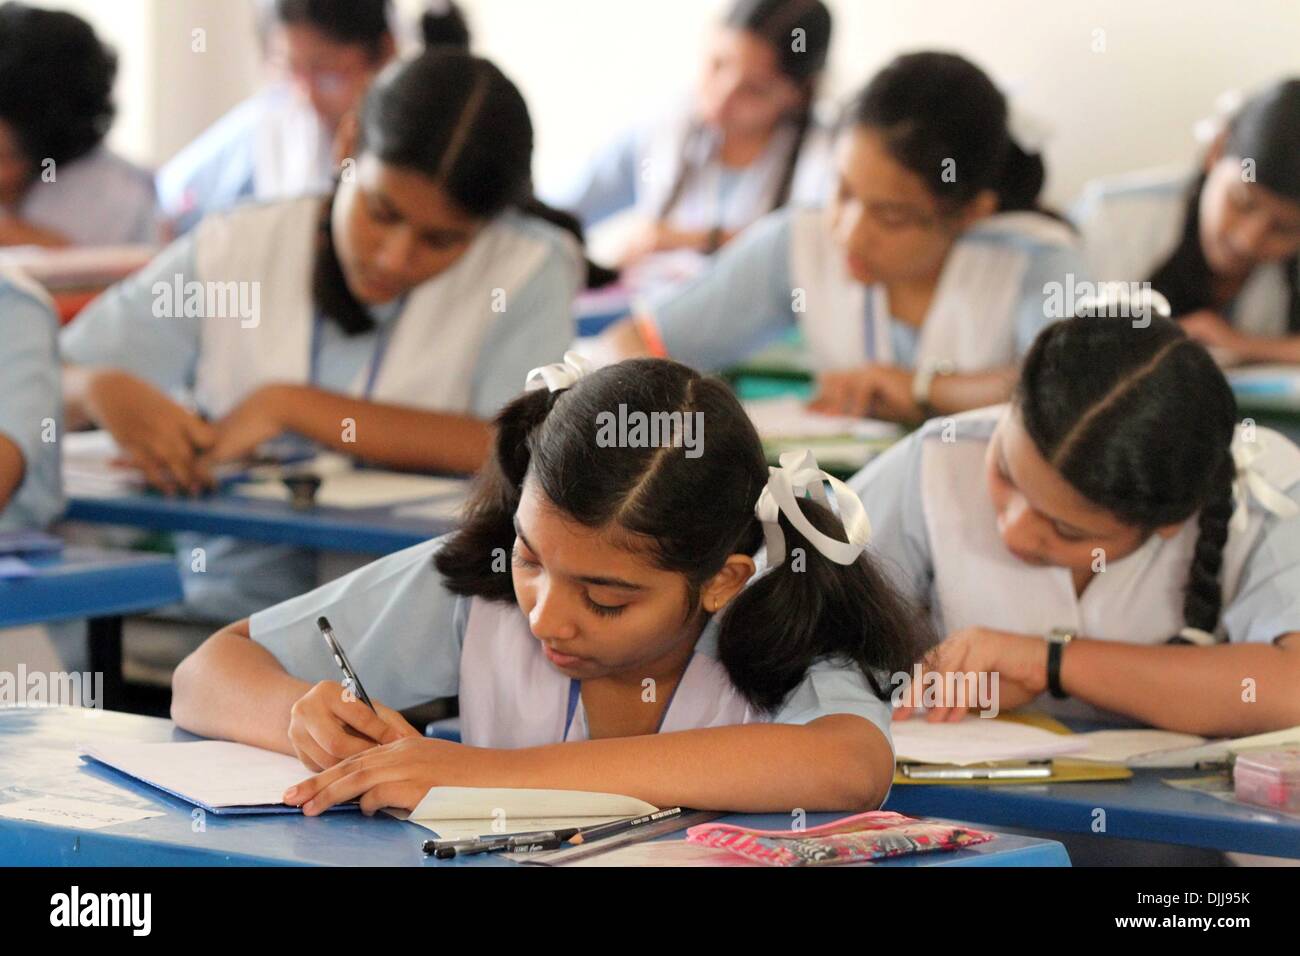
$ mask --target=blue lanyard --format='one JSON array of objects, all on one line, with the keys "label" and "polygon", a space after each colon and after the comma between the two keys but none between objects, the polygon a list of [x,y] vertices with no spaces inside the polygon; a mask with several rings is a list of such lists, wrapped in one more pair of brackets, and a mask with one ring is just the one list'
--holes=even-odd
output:
[{"label": "blue lanyard", "polygon": [[561,741],[567,741],[578,703],[580,698],[581,686],[581,682],[577,679],[571,679],[569,689],[565,727],[564,734]]},{"label": "blue lanyard", "polygon": [[[575,715],[581,692],[581,681],[577,679],[570,679],[565,726],[562,742],[567,741]],[[659,733],[675,698],[677,692],[680,688],[694,655],[693,653],[685,668],[660,716],[655,732]]]},{"label": "blue lanyard", "polygon": [[[376,340],[368,370],[362,398],[368,401],[371,397],[391,339],[393,331],[405,307],[405,296],[398,306],[398,313],[386,322],[380,323],[376,335]],[[318,309],[314,317],[311,344],[309,383],[314,386],[319,382],[321,355],[323,350],[323,333],[325,317]]]},{"label": "blue lanyard", "polygon": [[872,363],[877,362],[876,349],[876,325],[878,318],[875,313],[875,303],[876,299],[872,287],[867,288],[865,316],[866,343],[867,360]]}]

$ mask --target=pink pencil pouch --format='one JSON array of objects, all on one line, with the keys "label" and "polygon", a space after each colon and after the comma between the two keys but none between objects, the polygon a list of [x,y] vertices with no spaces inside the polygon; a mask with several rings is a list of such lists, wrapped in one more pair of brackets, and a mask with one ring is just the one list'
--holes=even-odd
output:
[{"label": "pink pencil pouch", "polygon": [[687,842],[727,850],[753,861],[774,866],[803,866],[866,862],[917,853],[957,850],[992,840],[994,835],[963,826],[920,820],[891,811],[873,811],[846,817],[808,830],[765,831],[718,823],[701,824],[687,829]]}]

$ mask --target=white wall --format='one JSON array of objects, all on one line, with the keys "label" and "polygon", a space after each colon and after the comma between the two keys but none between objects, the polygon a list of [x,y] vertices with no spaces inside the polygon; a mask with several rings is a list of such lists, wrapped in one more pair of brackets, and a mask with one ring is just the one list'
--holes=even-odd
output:
[{"label": "white wall", "polygon": [[[1091,176],[1150,165],[1186,161],[1196,152],[1191,126],[1211,111],[1217,94],[1230,87],[1254,87],[1286,73],[1300,74],[1300,0],[828,0],[837,19],[829,89],[843,94],[861,85],[877,67],[897,52],[926,48],[951,49],[972,57],[1056,130],[1048,146],[1050,199],[1063,201]],[[690,87],[704,34],[725,2],[711,0],[460,0],[471,19],[478,51],[492,57],[524,88],[538,129],[538,180],[553,180],[590,152],[610,131],[634,121],[662,97]],[[133,157],[160,162],[257,84],[257,61],[249,0],[43,0],[86,15],[121,52],[120,121],[112,142]],[[190,52],[191,30],[207,29],[207,53]],[[424,0],[397,0],[403,9],[416,9]]]},{"label": "white wall", "polygon": [[[1049,195],[1056,203],[1070,198],[1089,177],[1145,166],[1187,161],[1197,150],[1191,133],[1194,123],[1211,112],[1218,93],[1235,86],[1254,87],[1285,74],[1300,74],[1300,0],[826,0],[836,19],[829,90],[844,95],[860,87],[880,65],[899,52],[929,48],[958,51],[981,65],[1005,88],[1020,89],[1023,103],[1055,129],[1048,147]],[[524,88],[540,132],[538,179],[557,175],[596,145],[607,129],[634,120],[645,105],[693,79],[700,37],[727,3],[705,0],[463,0],[478,30],[480,52],[493,57]],[[1092,52],[1096,37],[1104,38],[1105,52]]]}]

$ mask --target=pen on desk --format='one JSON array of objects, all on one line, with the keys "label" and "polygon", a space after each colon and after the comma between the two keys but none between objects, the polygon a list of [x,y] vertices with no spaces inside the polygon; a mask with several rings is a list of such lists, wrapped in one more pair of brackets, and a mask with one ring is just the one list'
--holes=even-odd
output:
[{"label": "pen on desk", "polygon": [[[480,845],[506,848],[515,853],[517,848],[530,850],[556,848],[580,832],[580,828],[571,827],[554,830],[538,831],[529,831],[507,834],[482,835],[470,838],[452,839],[431,839],[423,841],[423,852],[443,858],[450,858],[463,848]],[[551,843],[555,846],[540,846]]]},{"label": "pen on desk", "polygon": [[377,715],[375,708],[360,682],[356,674],[334,634],[331,624],[325,616],[319,616],[316,623],[337,665],[343,673],[345,686],[350,685],[355,691],[358,698]]},{"label": "pen on desk", "polygon": [[963,767],[943,765],[903,765],[902,772],[911,779],[924,780],[1025,779],[1036,779],[1050,777],[1052,773],[1051,764],[1035,764],[1020,766],[992,767]]},{"label": "pen on desk", "polygon": [[583,829],[566,841],[574,846],[617,835],[632,829],[679,816],[688,811],[681,807],[676,807],[659,810],[642,816],[613,822]]}]

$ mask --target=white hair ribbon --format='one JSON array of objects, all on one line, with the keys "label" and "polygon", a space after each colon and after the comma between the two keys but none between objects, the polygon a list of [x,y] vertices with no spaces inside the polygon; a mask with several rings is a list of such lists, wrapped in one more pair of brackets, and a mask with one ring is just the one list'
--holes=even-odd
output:
[{"label": "white hair ribbon", "polygon": [[1135,293],[1129,282],[1097,282],[1098,294],[1082,296],[1078,302],[1075,312],[1076,316],[1127,317],[1148,317],[1152,313],[1166,319],[1172,316],[1171,305],[1164,295],[1144,283]]},{"label": "white hair ribbon", "polygon": [[1245,96],[1242,90],[1233,88],[1224,91],[1216,97],[1212,114],[1197,120],[1193,127],[1193,136],[1200,144],[1208,144],[1229,126],[1233,118],[1245,103]]},{"label": "white hair ribbon", "polygon": [[1202,629],[1191,627],[1184,627],[1177,635],[1192,644],[1199,646],[1212,646],[1218,643],[1217,638],[1212,634]]},{"label": "white hair ribbon", "polygon": [[[779,467],[769,467],[769,478],[755,505],[755,514],[762,525],[765,537],[768,567],[777,567],[786,557],[785,538],[779,524],[779,515],[783,511],[787,518],[822,555],[839,564],[848,566],[857,559],[869,542],[871,531],[870,522],[861,500],[847,485],[820,469],[811,451],[806,450],[781,453]],[[823,505],[828,504],[824,483],[830,483],[848,541],[840,541],[818,531],[801,510],[796,499],[806,493]]]},{"label": "white hair ribbon", "polygon": [[1007,108],[1007,127],[1010,137],[1021,150],[1030,155],[1041,154],[1049,141],[1053,138],[1054,130],[1050,123],[1041,115],[1025,107],[1019,95],[1011,93],[1006,96]]},{"label": "white hair ribbon", "polygon": [[566,351],[562,362],[539,367],[530,370],[526,376],[525,391],[531,391],[545,387],[552,392],[569,388],[593,370],[591,364],[585,357],[574,351]]},{"label": "white hair ribbon", "polygon": [[1265,453],[1259,441],[1245,441],[1239,427],[1231,447],[1236,474],[1233,484],[1235,507],[1229,527],[1239,532],[1245,530],[1248,524],[1248,497],[1252,496],[1266,510],[1280,517],[1287,518],[1300,514],[1300,507],[1281,490],[1270,484],[1258,467],[1258,459]]}]

